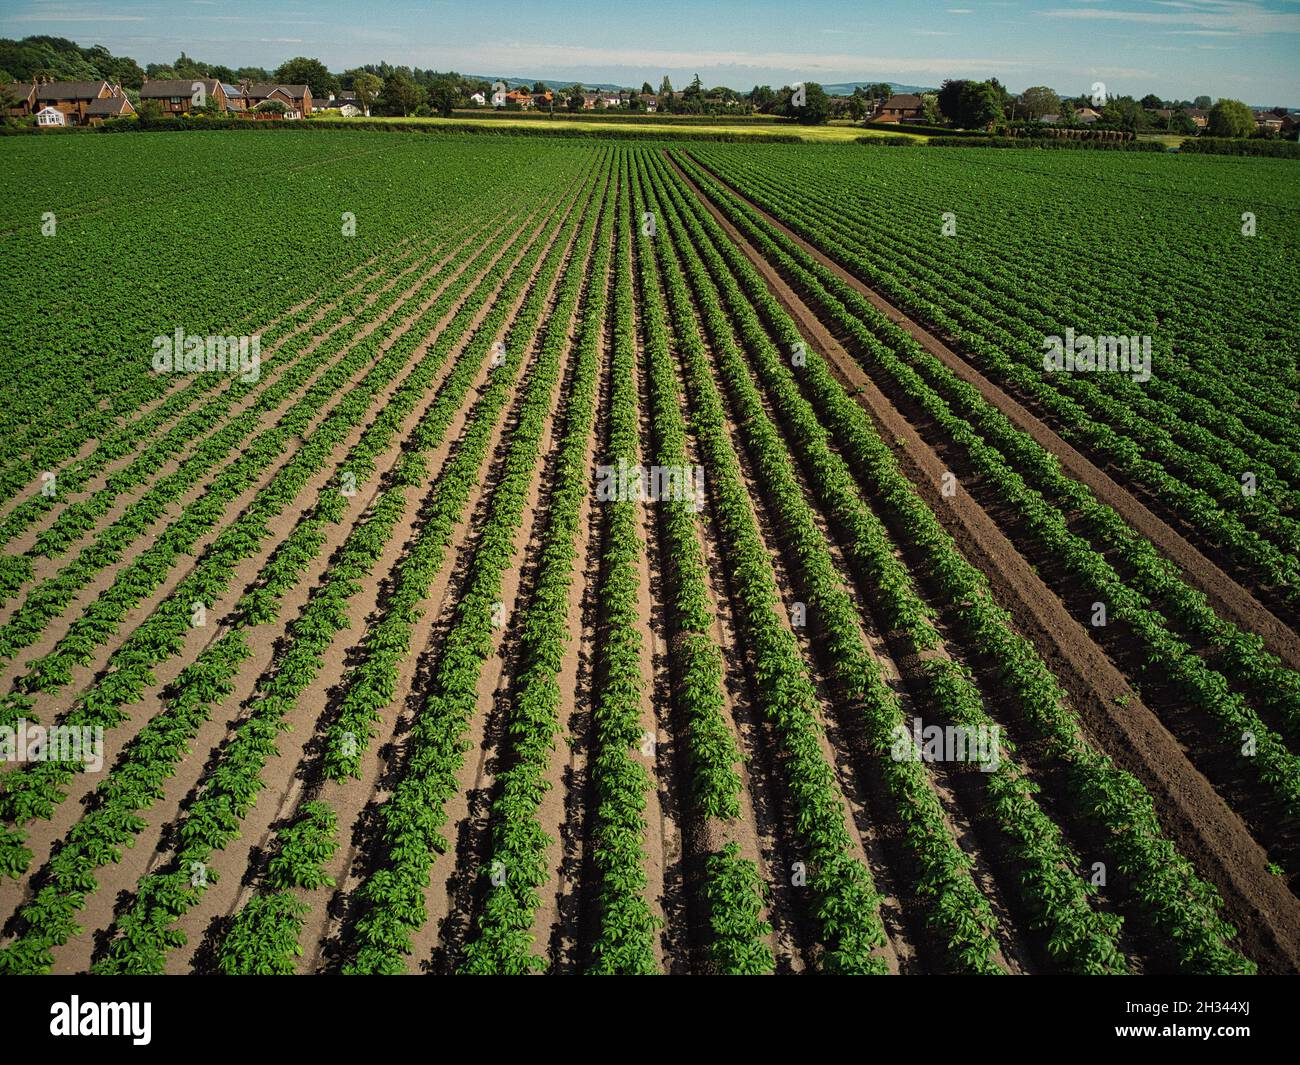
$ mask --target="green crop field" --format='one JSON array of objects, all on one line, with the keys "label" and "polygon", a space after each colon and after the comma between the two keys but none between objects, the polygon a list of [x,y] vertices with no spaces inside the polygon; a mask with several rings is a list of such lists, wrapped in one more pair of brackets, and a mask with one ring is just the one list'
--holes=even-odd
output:
[{"label": "green crop field", "polygon": [[[1300,320],[1300,175],[1293,160],[1121,152],[862,147],[860,126],[782,127],[819,144],[618,141],[619,122],[592,138],[295,129],[0,137],[0,714],[0,972],[125,974],[668,973],[1248,974],[1300,972]],[[768,132],[772,124],[717,122],[690,131]]]}]

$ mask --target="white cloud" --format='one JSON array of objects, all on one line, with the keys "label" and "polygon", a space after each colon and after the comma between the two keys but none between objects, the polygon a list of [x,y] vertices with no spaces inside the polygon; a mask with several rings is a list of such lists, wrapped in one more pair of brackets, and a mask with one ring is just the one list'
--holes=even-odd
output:
[{"label": "white cloud", "polygon": [[1179,7],[1178,12],[1156,12],[1106,9],[1094,7],[1052,9],[1040,13],[1048,17],[1075,20],[1123,21],[1171,28],[1171,32],[1232,35],[1282,33],[1300,33],[1300,14],[1276,11],[1246,0],[1156,0],[1163,5]]}]

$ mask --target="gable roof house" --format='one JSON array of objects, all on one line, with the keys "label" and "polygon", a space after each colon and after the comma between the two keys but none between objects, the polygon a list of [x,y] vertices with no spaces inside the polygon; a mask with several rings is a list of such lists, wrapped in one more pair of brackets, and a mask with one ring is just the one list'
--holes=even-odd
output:
[{"label": "gable roof house", "polygon": [[86,123],[88,109],[94,100],[108,97],[121,92],[120,87],[111,85],[106,81],[56,81],[48,80],[33,82],[25,96],[20,96],[16,107],[11,109],[11,114],[22,115],[37,114],[52,109],[64,115],[64,122],[56,122],[48,118],[39,123],[43,125],[60,124],[82,125]]},{"label": "gable roof house", "polygon": [[36,119],[38,126],[46,127],[55,126],[61,127],[66,125],[66,113],[52,106],[47,105],[39,110],[36,115]]},{"label": "gable roof house", "polygon": [[647,113],[653,113],[657,111],[658,97],[652,93],[641,93],[637,95],[646,108]]},{"label": "gable roof house", "polygon": [[882,123],[897,123],[921,120],[923,103],[920,96],[908,93],[906,94],[895,94],[881,104],[872,121]]},{"label": "gable roof house", "polygon": [[241,86],[249,110],[254,110],[258,104],[275,98],[286,105],[285,117],[294,119],[309,116],[312,112],[312,94],[308,85],[284,85],[269,83],[260,83],[244,82]]},{"label": "gable roof house", "polygon": [[152,100],[157,102],[164,112],[171,114],[183,114],[203,104],[214,105],[223,112],[228,110],[228,101],[224,86],[219,80],[198,78],[182,79],[165,79],[151,80],[146,77],[140,92],[141,101]]},{"label": "gable roof house", "polygon": [[534,104],[533,94],[527,89],[520,87],[505,94],[505,101],[515,103],[524,108],[531,108]]},{"label": "gable roof house", "polygon": [[107,119],[120,118],[135,114],[135,109],[125,94],[121,90],[119,86],[114,86],[112,95],[91,101],[86,112],[86,122],[92,125],[99,125]]},{"label": "gable roof house", "polygon": [[1089,125],[1098,121],[1101,117],[1100,113],[1088,107],[1083,107],[1076,110],[1074,118],[1074,123]]}]

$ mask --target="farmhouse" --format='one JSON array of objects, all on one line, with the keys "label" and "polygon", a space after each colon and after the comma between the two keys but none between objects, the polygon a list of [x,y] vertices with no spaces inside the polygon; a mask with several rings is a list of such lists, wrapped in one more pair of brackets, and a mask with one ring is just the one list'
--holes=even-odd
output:
[{"label": "farmhouse", "polygon": [[486,96],[483,92],[479,91],[470,95],[469,99],[471,103],[477,106],[485,106],[487,102]]},{"label": "farmhouse", "polygon": [[507,103],[513,102],[526,109],[534,106],[534,98],[532,93],[527,89],[520,87],[505,94],[505,99]]},{"label": "farmhouse", "polygon": [[656,95],[652,93],[642,93],[637,96],[645,106],[647,113],[655,113],[657,110],[658,99]]},{"label": "farmhouse", "polygon": [[923,101],[919,95],[909,94],[894,94],[881,105],[872,121],[883,123],[898,123],[910,121],[919,121],[922,116]]},{"label": "farmhouse", "polygon": [[1074,120],[1076,124],[1090,125],[1098,121],[1101,116],[1099,112],[1087,107],[1083,107],[1076,111]]},{"label": "farmhouse", "polygon": [[213,106],[223,111],[227,110],[227,96],[223,85],[218,79],[167,79],[151,80],[146,77],[140,92],[141,101],[150,100],[157,102],[166,113],[182,114],[200,106]]}]

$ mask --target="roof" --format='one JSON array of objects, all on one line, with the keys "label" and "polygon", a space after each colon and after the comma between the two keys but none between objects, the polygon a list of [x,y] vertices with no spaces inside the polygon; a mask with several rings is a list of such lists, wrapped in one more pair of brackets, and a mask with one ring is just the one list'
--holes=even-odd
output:
[{"label": "roof", "polygon": [[246,94],[251,97],[255,97],[261,99],[269,97],[279,90],[295,99],[303,99],[309,90],[309,85],[286,85],[274,83],[250,83],[246,88]]},{"label": "roof", "polygon": [[61,81],[36,85],[36,101],[72,99],[96,99],[107,86],[107,81],[81,81],[69,82]]},{"label": "roof", "polygon": [[910,109],[922,107],[923,102],[920,96],[913,94],[895,94],[885,101],[883,107],[887,109]]},{"label": "roof", "polygon": [[166,79],[145,81],[140,91],[141,98],[157,98],[188,97],[192,95],[195,84],[201,84],[208,95],[215,95],[216,89],[221,83],[216,79],[188,78],[190,79]]},{"label": "roof", "polygon": [[99,98],[92,101],[87,108],[87,115],[119,115],[127,113],[133,110],[128,99],[125,95],[113,96],[115,97]]}]

